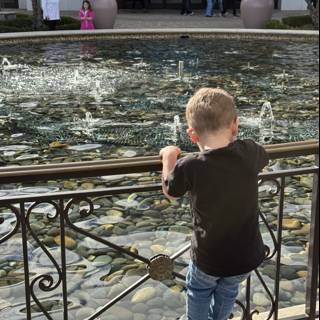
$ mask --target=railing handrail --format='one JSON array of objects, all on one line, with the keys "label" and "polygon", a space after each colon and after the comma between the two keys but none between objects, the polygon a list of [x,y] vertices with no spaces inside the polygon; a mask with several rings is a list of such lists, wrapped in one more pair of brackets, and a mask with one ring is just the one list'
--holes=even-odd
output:
[{"label": "railing handrail", "polygon": [[[155,184],[147,185],[121,186],[91,190],[65,191],[55,192],[43,194],[24,195],[14,196],[7,196],[0,198],[0,205],[11,203],[17,203],[25,201],[32,202],[47,201],[68,198],[98,197],[102,196],[107,193],[109,195],[115,195],[131,193],[138,193],[156,191],[160,191],[162,187],[161,183],[153,183]],[[262,180],[275,179],[283,177],[302,175],[318,174],[320,168],[316,166],[309,166],[311,167],[292,169],[284,170],[272,172],[264,172],[259,175],[259,178]]]},{"label": "railing handrail", "polygon": [[[93,161],[78,162],[58,164],[50,164],[31,166],[13,166],[0,168],[0,184],[7,183],[29,182],[36,181],[43,181],[51,179],[76,178],[81,178],[105,175],[126,174],[142,172],[159,171],[162,169],[162,163],[159,156],[149,156],[145,157],[139,157],[127,159],[120,159]],[[309,140],[307,141],[278,144],[264,146],[271,159],[277,159],[297,156],[301,156],[318,154],[319,150],[319,141],[315,140]]]}]

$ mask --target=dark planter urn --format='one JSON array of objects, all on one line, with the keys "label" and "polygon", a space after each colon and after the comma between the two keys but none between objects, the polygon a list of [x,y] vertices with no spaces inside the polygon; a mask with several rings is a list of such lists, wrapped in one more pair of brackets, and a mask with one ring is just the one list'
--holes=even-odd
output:
[{"label": "dark planter urn", "polygon": [[95,17],[94,22],[96,29],[113,29],[118,11],[118,6],[116,0],[92,0],[93,10],[94,8]]},{"label": "dark planter urn", "polygon": [[259,29],[263,27],[267,21],[271,20],[274,7],[274,0],[242,0],[241,5],[241,17],[245,28]]}]

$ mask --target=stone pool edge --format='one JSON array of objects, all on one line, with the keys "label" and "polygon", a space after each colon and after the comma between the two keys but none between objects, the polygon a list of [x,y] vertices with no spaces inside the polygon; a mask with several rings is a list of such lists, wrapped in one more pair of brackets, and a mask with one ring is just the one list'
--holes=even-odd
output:
[{"label": "stone pool edge", "polygon": [[83,31],[79,30],[65,31],[37,32],[9,33],[0,34],[0,45],[6,44],[29,43],[39,43],[52,42],[69,41],[92,40],[136,39],[172,39],[176,38],[217,39],[257,40],[291,40],[305,42],[319,42],[319,31],[280,30],[243,29],[183,29],[167,29],[163,30],[155,29],[122,29]]}]

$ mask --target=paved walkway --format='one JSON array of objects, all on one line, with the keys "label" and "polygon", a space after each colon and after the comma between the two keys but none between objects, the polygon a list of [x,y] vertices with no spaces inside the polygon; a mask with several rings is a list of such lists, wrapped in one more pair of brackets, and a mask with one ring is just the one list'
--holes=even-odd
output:
[{"label": "paved walkway", "polygon": [[[181,16],[178,11],[170,10],[171,11],[164,10],[150,11],[147,13],[143,13],[138,11],[134,12],[127,10],[121,10],[116,21],[115,28],[120,29],[124,29],[129,28],[133,29],[144,28],[157,28],[161,29],[176,28],[244,28],[240,17],[235,17],[231,14],[226,17],[219,17],[207,18],[203,16],[203,11],[196,11],[194,16]],[[297,15],[304,15],[308,13],[307,11],[275,11],[273,19],[280,19],[283,17]]]},{"label": "paved walkway", "polygon": [[[181,28],[244,28],[240,17],[235,17],[231,14],[226,17],[219,17],[207,18],[203,16],[204,11],[195,11],[195,16],[181,16],[178,10],[150,10],[144,14],[141,10],[120,10],[115,25],[114,29],[158,29]],[[285,11],[275,10],[274,12],[273,19],[280,19],[287,16],[291,16],[304,15],[308,14],[308,11]],[[72,11],[65,11],[60,14],[67,16],[78,18],[78,12]],[[20,13],[25,13],[32,14],[24,10],[14,10]]]}]

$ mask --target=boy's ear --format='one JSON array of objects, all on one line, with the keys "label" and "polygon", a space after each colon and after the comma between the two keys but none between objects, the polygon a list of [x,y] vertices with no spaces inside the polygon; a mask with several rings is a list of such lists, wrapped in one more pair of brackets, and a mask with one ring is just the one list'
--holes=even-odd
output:
[{"label": "boy's ear", "polygon": [[231,125],[232,134],[235,138],[238,134],[239,130],[239,118],[236,116],[232,122]]},{"label": "boy's ear", "polygon": [[187,131],[187,133],[189,137],[193,144],[194,143],[198,143],[199,141],[199,137],[196,132],[195,132],[193,128],[188,128]]}]

